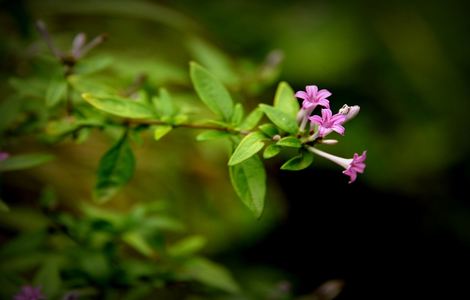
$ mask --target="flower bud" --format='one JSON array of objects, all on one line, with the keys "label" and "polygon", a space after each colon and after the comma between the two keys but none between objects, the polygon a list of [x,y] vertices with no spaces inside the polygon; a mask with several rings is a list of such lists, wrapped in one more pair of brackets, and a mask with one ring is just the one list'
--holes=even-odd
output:
[{"label": "flower bud", "polygon": [[345,122],[348,121],[353,118],[359,113],[360,109],[359,105],[349,106],[346,104],[339,110],[339,113],[345,115],[346,117],[346,118]]}]

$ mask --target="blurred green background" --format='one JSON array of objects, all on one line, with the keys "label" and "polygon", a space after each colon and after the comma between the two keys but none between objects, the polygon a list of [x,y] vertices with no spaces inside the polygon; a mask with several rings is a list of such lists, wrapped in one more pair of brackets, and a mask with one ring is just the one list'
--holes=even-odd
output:
[{"label": "blurred green background", "polygon": [[[0,91],[3,98],[12,93],[8,78],[27,76],[31,71],[30,61],[36,52],[46,53],[46,48],[34,28],[34,20],[41,19],[46,22],[59,47],[65,49],[77,32],[85,32],[91,37],[106,31],[109,39],[89,56],[110,56],[113,60],[111,71],[102,76],[112,77],[113,71],[121,74],[116,81],[127,85],[143,71],[153,85],[181,91],[177,101],[195,103],[189,83],[188,61],[201,58],[198,41],[212,45],[215,54],[224,53],[230,60],[222,60],[236,70],[251,70],[264,63],[270,52],[284,57],[278,79],[287,81],[297,91],[313,83],[332,92],[332,109],[339,109],[344,103],[361,105],[361,114],[347,125],[346,135],[330,152],[346,157],[368,149],[367,170],[352,186],[335,166],[318,159],[310,169],[293,174],[279,171],[282,159],[268,161],[268,183],[267,212],[261,221],[256,221],[237,199],[231,188],[226,169],[226,145],[217,143],[197,144],[191,132],[179,132],[157,143],[145,138],[144,145],[135,147],[137,170],[134,178],[118,197],[105,207],[127,212],[137,201],[170,203],[168,209],[185,222],[190,233],[205,235],[207,239],[205,254],[227,266],[246,289],[255,282],[266,280],[274,291],[285,280],[296,295],[311,293],[326,280],[343,279],[346,287],[337,299],[386,299],[394,297],[420,299],[430,295],[464,293],[469,275],[459,275],[459,270],[468,270],[470,245],[469,162],[469,140],[465,130],[470,109],[468,80],[470,65],[468,37],[470,22],[464,1],[397,1],[391,2],[361,1],[86,1],[1,1]],[[42,146],[30,138],[2,144],[13,152],[35,149],[54,152],[58,159],[47,165],[26,171],[2,175],[2,198],[12,206],[12,212],[1,216],[1,241],[6,241],[22,231],[28,231],[28,211],[36,207],[43,186],[52,186],[64,210],[77,211],[77,202],[87,202],[99,158],[111,144],[109,137],[95,132],[90,140],[80,145],[64,142],[54,146]],[[277,85],[268,80],[263,87],[250,87],[250,78],[236,77],[213,64],[213,70],[247,106],[271,102]]]}]

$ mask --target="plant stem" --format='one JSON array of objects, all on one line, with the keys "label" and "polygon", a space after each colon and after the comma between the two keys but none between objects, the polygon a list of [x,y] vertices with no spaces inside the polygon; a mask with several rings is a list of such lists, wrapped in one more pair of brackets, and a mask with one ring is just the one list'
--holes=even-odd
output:
[{"label": "plant stem", "polygon": [[236,133],[243,135],[248,135],[251,131],[247,130],[242,130],[231,128],[214,125],[198,124],[192,123],[188,123],[172,124],[172,123],[159,120],[127,120],[130,124],[143,125],[158,125],[171,126],[174,128],[183,128],[198,129],[202,129],[222,131]]}]

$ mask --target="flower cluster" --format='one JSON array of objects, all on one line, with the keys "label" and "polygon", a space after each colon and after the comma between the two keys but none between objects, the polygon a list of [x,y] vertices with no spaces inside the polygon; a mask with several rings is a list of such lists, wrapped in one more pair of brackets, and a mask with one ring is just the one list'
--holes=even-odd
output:
[{"label": "flower cluster", "polygon": [[[301,109],[298,114],[297,119],[300,124],[300,131],[305,132],[309,120],[310,122],[309,141],[318,141],[327,144],[333,144],[338,142],[335,140],[325,140],[324,138],[333,131],[341,135],[345,135],[345,128],[343,124],[357,115],[360,111],[360,107],[356,105],[352,106],[345,105],[334,115],[330,108],[330,102],[327,98],[333,94],[325,89],[320,89],[315,85],[308,85],[305,90],[296,92],[295,97],[303,100]],[[355,153],[352,159],[348,159],[339,157],[320,150],[309,145],[309,151],[320,156],[330,160],[346,169],[342,172],[350,177],[349,183],[355,182],[358,173],[363,173],[366,166],[365,162],[366,158],[366,150],[360,155]],[[322,107],[321,111],[321,115],[312,115],[316,107]]]}]

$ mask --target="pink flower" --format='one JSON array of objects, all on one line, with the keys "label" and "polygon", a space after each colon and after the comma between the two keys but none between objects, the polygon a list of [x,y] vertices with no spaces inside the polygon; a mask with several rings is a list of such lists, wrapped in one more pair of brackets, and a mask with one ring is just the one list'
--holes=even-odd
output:
[{"label": "pink flower", "polygon": [[312,111],[318,104],[324,107],[329,108],[329,100],[326,98],[332,95],[328,90],[324,89],[318,90],[318,87],[315,85],[306,86],[306,91],[298,91],[295,95],[296,97],[304,100],[302,104],[303,109]]},{"label": "pink flower", "polygon": [[340,113],[333,115],[330,109],[322,109],[322,117],[315,115],[308,118],[311,122],[319,125],[318,131],[319,133],[319,137],[324,137],[333,131],[334,131],[344,136],[345,128],[341,125],[346,121],[346,116]]},{"label": "pink flower", "polygon": [[365,162],[366,158],[366,152],[368,151],[364,151],[360,157],[356,152],[354,155],[349,165],[345,171],[343,171],[343,174],[350,176],[350,180],[349,183],[351,183],[355,181],[357,177],[357,173],[363,173],[366,166]]},{"label": "pink flower", "polygon": [[365,162],[366,156],[367,151],[364,151],[361,156],[355,153],[352,159],[348,159],[336,156],[326,152],[320,150],[313,147],[308,147],[309,151],[329,160],[343,167],[346,170],[342,173],[351,177],[350,178],[349,184],[355,181],[357,177],[357,173],[363,173],[366,166]]},{"label": "pink flower", "polygon": [[16,295],[15,294],[14,300],[39,300],[46,299],[44,295],[40,292],[40,287],[35,288],[31,286],[23,286],[20,292]]}]

